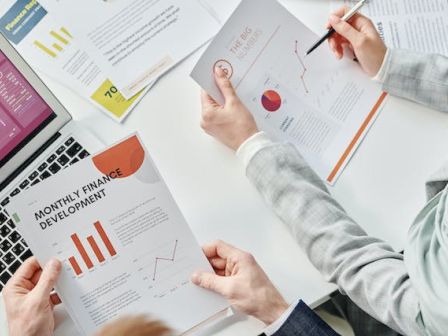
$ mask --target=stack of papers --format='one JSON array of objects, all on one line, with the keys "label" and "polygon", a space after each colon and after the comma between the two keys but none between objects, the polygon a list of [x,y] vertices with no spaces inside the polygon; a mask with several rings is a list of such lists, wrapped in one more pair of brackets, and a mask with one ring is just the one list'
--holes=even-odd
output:
[{"label": "stack of papers", "polygon": [[31,66],[58,80],[85,98],[116,121],[121,122],[129,113],[158,79],[214,36],[223,22],[230,13],[232,6],[219,7],[214,11],[214,0],[203,2],[196,0],[183,1],[179,0],[160,1],[156,0],[125,0],[108,2],[104,1],[75,0],[0,0],[0,30],[9,40]]}]

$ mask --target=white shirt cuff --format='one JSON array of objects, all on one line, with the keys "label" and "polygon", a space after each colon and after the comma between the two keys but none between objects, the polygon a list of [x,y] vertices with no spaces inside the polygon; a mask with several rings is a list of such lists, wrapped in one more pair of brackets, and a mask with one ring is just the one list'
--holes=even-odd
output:
[{"label": "white shirt cuff", "polygon": [[383,62],[379,71],[378,72],[378,73],[371,79],[375,81],[383,84],[385,82],[387,75],[389,71],[391,54],[390,49],[387,49]]},{"label": "white shirt cuff", "polygon": [[255,134],[246,140],[238,149],[236,153],[237,157],[241,159],[243,163],[245,168],[247,168],[248,164],[258,151],[272,144],[273,144],[272,140],[262,131]]},{"label": "white shirt cuff", "polygon": [[296,300],[293,304],[291,304],[287,310],[281,315],[279,319],[278,319],[272,324],[265,328],[265,330],[263,331],[266,336],[271,336],[275,334],[284,324],[288,319],[296,307],[300,300]]}]

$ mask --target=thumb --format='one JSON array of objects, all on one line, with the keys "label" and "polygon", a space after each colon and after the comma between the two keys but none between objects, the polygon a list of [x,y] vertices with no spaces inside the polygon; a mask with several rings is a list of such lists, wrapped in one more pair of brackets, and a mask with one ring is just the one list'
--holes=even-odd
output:
[{"label": "thumb", "polygon": [[47,263],[43,269],[42,273],[35,288],[34,287],[34,292],[41,298],[46,300],[50,298],[50,295],[54,287],[57,280],[62,267],[61,262],[56,259],[52,259]]},{"label": "thumb", "polygon": [[354,28],[348,23],[344,21],[339,17],[335,15],[331,15],[329,21],[331,25],[337,33],[344,37],[353,45],[357,44],[356,43],[360,38],[362,34]]},{"label": "thumb", "polygon": [[230,99],[234,98],[236,95],[236,93],[231,82],[228,78],[225,72],[222,68],[216,66],[215,71],[215,77],[216,83],[224,97],[226,102]]},{"label": "thumb", "polygon": [[192,275],[191,280],[194,284],[205,289],[207,289],[222,295],[224,295],[226,291],[225,277],[219,276],[215,274],[211,273],[201,272],[197,272]]}]

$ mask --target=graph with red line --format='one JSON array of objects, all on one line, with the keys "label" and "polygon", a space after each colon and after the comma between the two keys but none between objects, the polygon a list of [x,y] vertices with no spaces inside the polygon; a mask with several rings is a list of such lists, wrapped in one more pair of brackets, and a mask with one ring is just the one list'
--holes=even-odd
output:
[{"label": "graph with red line", "polygon": [[155,281],[157,276],[157,272],[159,263],[162,262],[171,262],[171,263],[175,261],[176,253],[178,242],[178,240],[175,240],[173,249],[172,253],[170,257],[166,257],[158,256],[155,258],[155,263],[153,275],[153,281]]},{"label": "graph with red line", "polygon": [[190,284],[190,278],[193,271],[194,267],[191,261],[191,245],[196,242],[175,237],[165,237],[161,242],[149,247],[147,251],[143,251],[140,255],[135,255],[132,261],[134,263],[136,271],[141,277],[145,284],[147,289],[151,292],[153,298],[160,299],[173,294],[178,290],[184,288]]},{"label": "graph with red line", "polygon": [[299,44],[297,40],[296,39],[295,44],[294,52],[296,56],[300,66],[299,69],[299,76],[303,86],[305,93],[307,94],[309,93],[308,86],[306,82],[305,76],[308,70],[304,62],[304,61],[300,55],[299,50]]}]

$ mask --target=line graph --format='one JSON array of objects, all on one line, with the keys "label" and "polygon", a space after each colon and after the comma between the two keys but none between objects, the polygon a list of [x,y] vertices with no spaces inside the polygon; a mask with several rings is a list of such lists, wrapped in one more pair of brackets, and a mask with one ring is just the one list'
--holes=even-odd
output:
[{"label": "line graph", "polygon": [[297,39],[295,42],[295,47],[294,52],[300,65],[302,69],[301,73],[300,71],[299,74],[300,78],[304,88],[306,94],[310,93],[309,92],[308,87],[305,80],[305,76],[308,70],[303,61],[299,53],[299,47]]},{"label": "line graph", "polygon": [[156,299],[160,299],[171,295],[177,291],[182,289],[190,284],[190,277],[195,268],[192,258],[192,246],[197,243],[193,240],[189,241],[178,236],[172,236],[170,237],[162,237],[148,246],[148,250],[144,251],[138,251],[132,261],[135,266],[136,270],[145,284],[147,290],[151,292],[152,297]]},{"label": "line graph", "polygon": [[178,242],[178,240],[175,240],[175,241],[171,258],[163,257],[159,257],[158,255],[155,259],[155,262],[153,274],[153,281],[155,281],[156,280],[158,267],[160,261],[173,262],[175,261],[176,253]]}]

